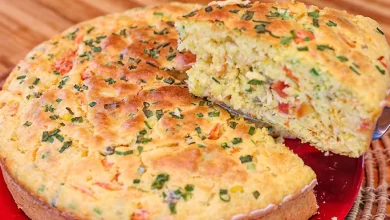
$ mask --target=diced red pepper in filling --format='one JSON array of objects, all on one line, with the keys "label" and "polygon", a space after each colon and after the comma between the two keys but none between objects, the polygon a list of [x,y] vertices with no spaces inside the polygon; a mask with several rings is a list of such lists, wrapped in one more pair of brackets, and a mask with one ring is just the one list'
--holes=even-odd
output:
[{"label": "diced red pepper in filling", "polygon": [[149,212],[145,209],[138,209],[132,214],[131,219],[132,220],[150,220],[150,216]]},{"label": "diced red pepper in filling", "polygon": [[113,184],[102,182],[95,182],[94,184],[105,189],[112,191],[119,190],[123,188],[118,184]]},{"label": "diced red pepper in filling", "polygon": [[339,34],[339,35],[344,42],[348,45],[353,48],[355,48],[355,42],[354,42],[343,35],[341,34]]},{"label": "diced red pepper in filling", "polygon": [[278,109],[280,113],[289,114],[289,104],[287,103],[279,103],[278,108]]},{"label": "diced red pepper in filling", "polygon": [[75,40],[76,43],[79,44],[83,41],[83,36],[81,35],[76,35]]},{"label": "diced red pepper in filling", "polygon": [[298,44],[306,41],[310,41],[315,39],[315,37],[313,33],[309,31],[305,30],[295,30],[295,32],[297,36],[295,38],[294,36],[294,41]]},{"label": "diced red pepper in filling", "polygon": [[384,56],[382,56],[378,58],[378,60],[387,70],[388,68],[388,66],[385,60]]},{"label": "diced red pepper in filling", "polygon": [[220,124],[216,124],[212,130],[210,132],[208,139],[213,140],[217,140],[219,138]]},{"label": "diced red pepper in filling", "polygon": [[91,77],[92,74],[91,71],[84,71],[81,75],[82,80],[85,80]]},{"label": "diced red pepper in filling", "polygon": [[277,81],[273,83],[271,87],[274,91],[275,90],[280,97],[285,98],[288,96],[285,92],[283,92],[284,89],[289,87],[288,85],[281,81]]},{"label": "diced red pepper in filling", "polygon": [[59,72],[61,73],[61,75],[67,74],[73,67],[73,62],[75,54],[76,53],[72,52],[64,56],[54,63],[54,69]]},{"label": "diced red pepper in filling", "polygon": [[287,76],[293,80],[297,82],[299,82],[299,79],[292,74],[292,71],[285,66],[284,65],[283,69]]},{"label": "diced red pepper in filling", "polygon": [[368,130],[369,128],[370,130],[370,123],[367,121],[362,121],[360,125],[359,131],[363,132]]}]

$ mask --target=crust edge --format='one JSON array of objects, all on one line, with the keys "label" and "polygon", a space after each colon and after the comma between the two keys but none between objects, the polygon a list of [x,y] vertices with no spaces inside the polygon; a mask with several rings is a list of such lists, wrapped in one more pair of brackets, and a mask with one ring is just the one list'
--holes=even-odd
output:
[{"label": "crust edge", "polygon": [[[66,213],[64,213],[55,208],[51,207],[41,200],[35,197],[16,182],[14,178],[10,174],[2,162],[0,162],[4,180],[9,190],[19,209],[22,209],[25,214],[31,219],[40,219],[63,220],[70,220],[81,219]],[[308,219],[316,213],[318,207],[312,186],[310,189],[273,210],[264,216],[257,218],[253,216],[249,219],[264,220],[284,219],[287,220],[297,220]],[[236,215],[231,219],[239,220],[248,219],[248,215]]]}]

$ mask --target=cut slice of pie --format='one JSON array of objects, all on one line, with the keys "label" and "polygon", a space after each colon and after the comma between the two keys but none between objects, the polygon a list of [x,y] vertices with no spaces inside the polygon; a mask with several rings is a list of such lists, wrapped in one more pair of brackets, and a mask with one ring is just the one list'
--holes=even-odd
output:
[{"label": "cut slice of pie", "polygon": [[350,15],[346,12],[328,8],[321,10],[314,6],[307,7],[302,3],[295,2],[287,3],[256,3],[231,2],[214,2],[208,6],[183,16],[175,23],[180,35],[179,49],[193,53],[198,58],[194,66],[187,72],[190,92],[198,96],[208,97],[215,102],[219,102],[257,118],[278,128],[290,132],[304,141],[309,142],[322,151],[328,151],[353,157],[359,157],[368,149],[375,124],[385,104],[384,100],[390,83],[388,64],[390,51],[384,35],[376,22],[367,17]]}]

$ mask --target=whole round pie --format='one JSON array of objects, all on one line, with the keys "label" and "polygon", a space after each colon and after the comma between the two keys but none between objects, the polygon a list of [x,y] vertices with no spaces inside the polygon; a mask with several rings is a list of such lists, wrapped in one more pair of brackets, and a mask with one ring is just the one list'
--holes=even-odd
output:
[{"label": "whole round pie", "polygon": [[289,217],[295,219],[308,218],[316,212],[317,207],[313,191],[316,181],[314,172],[297,156],[282,144],[273,139],[266,128],[258,128],[203,99],[192,96],[181,76],[195,61],[194,55],[176,50],[178,37],[174,25],[176,17],[190,13],[196,7],[191,4],[174,3],[153,7],[133,9],[125,12],[97,18],[77,25],[41,44],[31,51],[14,69],[4,85],[0,95],[0,161],[6,182],[18,205],[31,219],[260,219]]}]

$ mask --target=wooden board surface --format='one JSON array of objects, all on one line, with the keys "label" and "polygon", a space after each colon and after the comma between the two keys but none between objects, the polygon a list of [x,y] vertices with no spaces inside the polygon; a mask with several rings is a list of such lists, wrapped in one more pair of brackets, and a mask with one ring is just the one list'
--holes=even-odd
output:
[{"label": "wooden board surface", "polygon": [[[17,62],[25,56],[34,46],[69,27],[74,24],[105,14],[122,11],[134,7],[149,5],[167,2],[167,0],[0,0],[0,84]],[[302,0],[308,4],[317,5],[321,7],[331,7],[343,9],[355,14],[360,14],[371,17],[378,21],[390,40],[390,0]],[[209,1],[201,0],[183,0],[183,2],[193,2],[206,3]],[[269,2],[273,2],[276,0],[265,0]]]}]

